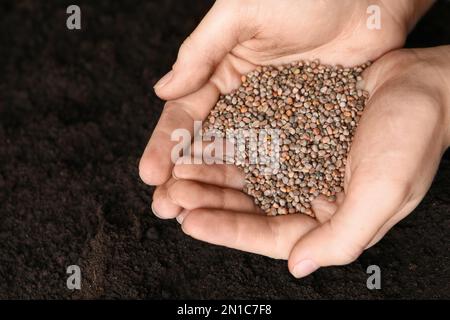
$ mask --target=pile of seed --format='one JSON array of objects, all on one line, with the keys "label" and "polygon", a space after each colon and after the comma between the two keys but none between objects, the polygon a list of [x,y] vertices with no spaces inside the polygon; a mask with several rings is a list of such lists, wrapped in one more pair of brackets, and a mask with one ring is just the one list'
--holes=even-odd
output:
[{"label": "pile of seed", "polygon": [[[279,162],[273,166],[262,163],[252,163],[247,160],[233,162],[243,169],[246,175],[246,183],[245,192],[253,197],[257,205],[270,215],[297,213],[313,215],[310,202],[321,193],[331,201],[335,200],[335,195],[343,190],[343,185],[346,161],[354,133],[368,97],[368,93],[356,87],[357,81],[361,80],[361,73],[370,63],[351,68],[323,65],[318,61],[307,62],[301,61],[281,66],[262,66],[242,77],[242,84],[238,89],[226,95],[222,95],[216,105],[211,111],[203,127],[203,132],[210,130],[224,132],[228,130],[249,129],[279,129]],[[237,150],[236,155],[243,151]]]}]

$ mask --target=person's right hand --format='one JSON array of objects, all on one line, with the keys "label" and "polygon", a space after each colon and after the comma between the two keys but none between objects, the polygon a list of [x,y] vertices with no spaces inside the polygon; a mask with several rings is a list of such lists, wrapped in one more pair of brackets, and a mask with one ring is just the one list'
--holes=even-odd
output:
[{"label": "person's right hand", "polygon": [[329,202],[323,197],[316,198],[312,203],[315,219],[302,214],[292,214],[273,217],[263,215],[253,204],[252,198],[243,193],[244,173],[233,165],[177,164],[173,170],[176,180],[166,189],[167,199],[156,193],[156,200],[167,204],[165,213],[169,213],[171,202],[185,209],[177,217],[185,233],[199,240],[281,259],[289,259],[289,268],[295,277],[303,277],[320,267],[347,264],[356,259],[364,250],[379,241],[390,228],[410,214],[423,198],[431,184],[443,153],[450,144],[450,45],[428,49],[400,50],[385,55],[364,72],[365,87],[371,94],[360,121],[347,159],[344,186],[344,193],[339,193],[336,202]]},{"label": "person's right hand", "polygon": [[[170,158],[171,150],[175,143],[169,138],[175,128],[184,128],[193,132],[193,120],[203,120],[217,101],[220,93],[227,93],[239,86],[241,75],[250,71],[258,65],[280,64],[303,59],[307,60],[320,59],[322,63],[331,64],[354,65],[376,59],[385,53],[402,45],[409,30],[418,18],[431,4],[433,0],[319,0],[218,0],[196,29],[181,46],[177,60],[172,70],[155,85],[155,90],[158,96],[168,101],[141,159],[139,168],[141,179],[146,183],[152,185],[162,185],[169,180],[173,164]],[[369,30],[367,24],[369,5],[376,5],[380,8],[381,18],[381,29]],[[172,214],[166,216],[164,208],[155,203],[154,207],[161,217],[173,218]]]}]

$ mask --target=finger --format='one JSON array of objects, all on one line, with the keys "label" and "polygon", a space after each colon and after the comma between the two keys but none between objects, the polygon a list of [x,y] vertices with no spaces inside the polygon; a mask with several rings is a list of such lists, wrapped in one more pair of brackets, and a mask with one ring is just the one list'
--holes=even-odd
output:
[{"label": "finger", "polygon": [[[174,161],[171,161],[172,148],[178,145],[179,141],[172,141],[171,137],[175,129],[180,129],[174,133],[180,134],[183,129],[192,136],[194,131],[194,121],[205,119],[211,109],[218,100],[219,92],[229,92],[240,85],[240,75],[254,69],[253,65],[229,54],[220,64],[217,68],[216,72],[207,83],[207,84],[194,93],[188,95],[176,100],[167,102],[159,121],[145,150],[140,162],[139,169],[141,179],[146,183],[152,185],[159,185],[167,181],[170,176]],[[191,141],[183,141],[182,146],[185,147],[190,145]]]},{"label": "finger", "polygon": [[289,258],[289,269],[296,278],[303,277],[313,272],[319,267],[333,265],[342,265],[354,261],[382,227],[404,203],[407,193],[406,189],[399,185],[388,180],[380,180],[357,171],[353,176],[344,202],[330,220],[301,238],[292,251]]},{"label": "finger", "polygon": [[[167,102],[156,127],[145,149],[140,161],[139,168],[139,173],[142,180],[149,185],[160,185],[167,181],[170,177],[174,163],[172,160],[172,151],[175,146],[180,145],[184,148],[190,145],[194,130],[194,121],[201,120],[205,118],[214,104],[217,100],[219,93],[217,87],[212,82],[208,82],[206,85],[196,92],[180,99]],[[176,136],[172,139],[174,132],[181,135]],[[177,141],[173,141],[176,137]]]},{"label": "finger", "polygon": [[238,210],[243,212],[260,213],[260,209],[255,204],[252,198],[240,191],[233,189],[219,187],[187,180],[178,180],[168,188],[168,195],[172,202],[185,209],[190,210],[201,208],[206,208],[228,210]]},{"label": "finger", "polygon": [[210,165],[204,164],[197,165],[193,164],[176,164],[173,170],[173,175],[175,179],[193,180],[204,183],[233,189],[242,190],[245,184],[245,174],[237,166],[230,164],[214,164]]},{"label": "finger", "polygon": [[217,1],[192,34],[185,40],[180,48],[176,62],[173,67],[172,71],[160,80],[154,87],[158,96],[165,100],[176,99],[197,90],[206,83],[214,71],[216,67],[222,60],[236,45],[240,41],[244,41],[250,38],[251,34],[246,34],[244,29],[240,28],[240,24],[242,5],[235,1]]},{"label": "finger", "polygon": [[233,142],[222,137],[218,134],[224,134],[220,131],[209,131],[207,130],[202,132],[201,136],[191,144],[191,155],[179,158],[175,165],[186,164],[217,164],[232,163],[234,156],[235,148]]},{"label": "finger", "polygon": [[178,179],[190,180],[218,186],[240,190],[244,189],[245,181],[245,176],[242,170],[235,165],[231,164],[234,159],[235,146],[233,142],[222,137],[214,136],[212,143],[204,131],[202,143],[194,142],[191,146],[191,157],[184,157],[179,159],[176,163],[172,171],[173,178]]},{"label": "finger", "polygon": [[302,214],[295,214],[272,217],[239,212],[205,209],[196,209],[186,213],[182,223],[182,230],[187,234],[196,239],[210,243],[279,259],[287,259],[293,246],[299,238],[317,226],[318,222],[314,219]]},{"label": "finger", "polygon": [[171,200],[168,194],[168,188],[173,185],[177,181],[174,179],[170,179],[168,182],[156,188],[153,194],[153,200],[151,205],[152,211],[156,216],[162,219],[170,219],[174,218],[181,212],[182,208]]}]

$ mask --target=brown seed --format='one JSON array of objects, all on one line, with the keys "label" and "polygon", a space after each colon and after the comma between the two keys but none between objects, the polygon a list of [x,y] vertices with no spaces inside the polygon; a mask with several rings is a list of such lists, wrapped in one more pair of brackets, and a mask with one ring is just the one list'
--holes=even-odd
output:
[{"label": "brown seed", "polygon": [[327,111],[329,111],[335,108],[334,107],[332,104],[328,103],[327,102],[324,106]]}]

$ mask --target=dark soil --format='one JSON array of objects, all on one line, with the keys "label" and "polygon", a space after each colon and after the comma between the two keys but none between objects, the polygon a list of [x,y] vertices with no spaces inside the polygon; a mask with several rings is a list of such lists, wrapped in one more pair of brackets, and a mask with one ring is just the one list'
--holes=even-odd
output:
[{"label": "dark soil", "polygon": [[[173,64],[179,44],[193,29],[210,6],[211,1],[77,1],[82,9],[82,31],[68,31],[65,24],[68,1],[9,0],[0,2],[0,298],[290,298],[303,299],[326,298],[450,298],[450,255],[449,248],[450,200],[450,160],[443,161],[432,188],[420,206],[404,221],[399,224],[376,246],[363,254],[359,260],[349,266],[326,268],[303,280],[296,280],[288,273],[285,262],[201,243],[185,236],[176,221],[160,221],[151,214],[152,189],[140,181],[137,170],[138,160],[164,104],[152,92],[152,85]],[[450,43],[450,1],[441,1],[422,21],[410,37],[409,46],[429,46]],[[82,290],[73,292],[66,288],[66,266],[79,264],[83,273]],[[366,266],[377,263],[382,269],[382,291],[369,291],[366,287]]]}]

